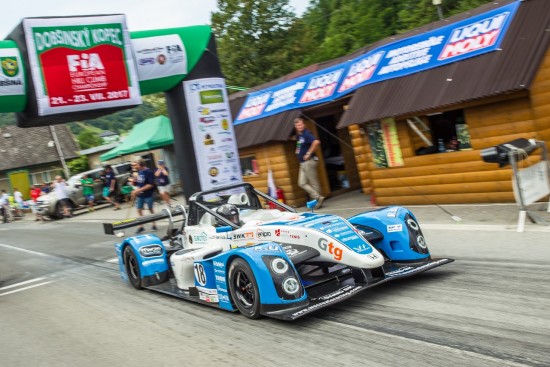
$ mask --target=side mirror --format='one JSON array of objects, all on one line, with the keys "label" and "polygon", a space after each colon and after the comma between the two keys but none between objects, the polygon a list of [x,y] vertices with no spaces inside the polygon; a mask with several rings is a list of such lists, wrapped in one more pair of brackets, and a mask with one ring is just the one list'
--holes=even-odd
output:
[{"label": "side mirror", "polygon": [[312,213],[313,211],[313,210],[317,204],[318,201],[317,200],[313,200],[306,203],[307,208],[311,209]]},{"label": "side mirror", "polygon": [[216,233],[220,233],[232,231],[234,229],[230,226],[222,226],[220,227],[216,227]]}]

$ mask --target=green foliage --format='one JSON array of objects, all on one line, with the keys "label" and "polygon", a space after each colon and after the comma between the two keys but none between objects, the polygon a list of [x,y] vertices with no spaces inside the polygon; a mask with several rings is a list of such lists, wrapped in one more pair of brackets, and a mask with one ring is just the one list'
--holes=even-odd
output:
[{"label": "green foliage", "polygon": [[87,171],[89,168],[88,158],[85,156],[78,156],[80,157],[71,160],[67,162],[67,166],[68,166],[72,174],[76,174],[82,172]]},{"label": "green foliage", "polygon": [[101,145],[102,145],[103,141],[97,134],[89,130],[84,130],[78,135],[77,139],[82,150],[87,149]]}]

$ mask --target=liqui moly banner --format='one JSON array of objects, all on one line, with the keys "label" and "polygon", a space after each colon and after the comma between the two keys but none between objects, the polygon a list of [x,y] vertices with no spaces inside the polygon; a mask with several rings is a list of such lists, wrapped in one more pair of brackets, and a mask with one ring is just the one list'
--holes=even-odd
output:
[{"label": "liqui moly banner", "polygon": [[111,15],[107,16],[54,18],[25,18],[22,24],[24,28],[32,79],[37,100],[39,116],[106,108],[137,105],[141,103],[137,74],[128,32],[124,15]]},{"label": "liqui moly banner", "polygon": [[405,76],[497,50],[501,43],[520,3],[517,1],[508,5],[493,10],[429,32],[382,46],[346,62],[306,75],[269,88],[249,94],[235,120],[235,125],[255,120],[288,110],[306,107],[335,100],[368,84]]}]

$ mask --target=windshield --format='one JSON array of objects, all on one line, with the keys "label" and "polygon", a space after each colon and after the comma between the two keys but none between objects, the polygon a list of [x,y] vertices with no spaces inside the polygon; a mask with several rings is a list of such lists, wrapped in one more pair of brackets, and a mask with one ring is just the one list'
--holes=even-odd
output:
[{"label": "windshield", "polygon": [[70,177],[68,181],[67,180],[67,185],[71,186],[75,186],[78,182],[79,184],[82,177],[79,175],[77,175],[75,176]]}]

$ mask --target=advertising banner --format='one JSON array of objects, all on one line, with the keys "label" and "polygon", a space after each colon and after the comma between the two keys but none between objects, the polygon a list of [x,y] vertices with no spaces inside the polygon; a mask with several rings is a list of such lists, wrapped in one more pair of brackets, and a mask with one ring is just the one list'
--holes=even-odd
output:
[{"label": "advertising banner", "polygon": [[12,41],[0,41],[0,48],[0,112],[7,112],[20,111],[24,109],[26,102],[25,80],[24,73],[24,68],[21,56],[19,50]]},{"label": "advertising banner", "polygon": [[183,83],[195,153],[197,161],[201,190],[207,190],[230,184],[242,182],[242,177],[238,152],[226,90],[225,80],[221,78],[207,78],[188,81]]},{"label": "advertising banner", "polygon": [[288,110],[306,107],[335,100],[366,85],[412,74],[497,50],[501,43],[520,3],[517,1],[502,7],[446,26],[438,29],[382,46],[346,62],[249,94],[235,121],[236,125],[272,115]]},{"label": "advertising banner", "polygon": [[132,41],[135,58],[137,65],[138,77],[140,81],[155,79],[174,76],[187,75],[187,60],[184,46],[180,37],[176,34],[168,35],[134,39]]},{"label": "advertising banner", "polygon": [[382,131],[383,144],[388,167],[392,167],[403,166],[404,164],[396,126],[395,122],[393,118],[382,119],[380,127]]},{"label": "advertising banner", "polygon": [[110,16],[51,18],[25,18],[22,23],[24,29],[33,83],[38,104],[38,115],[42,116],[69,112],[137,105],[141,103],[137,74],[124,15],[108,15]]}]

